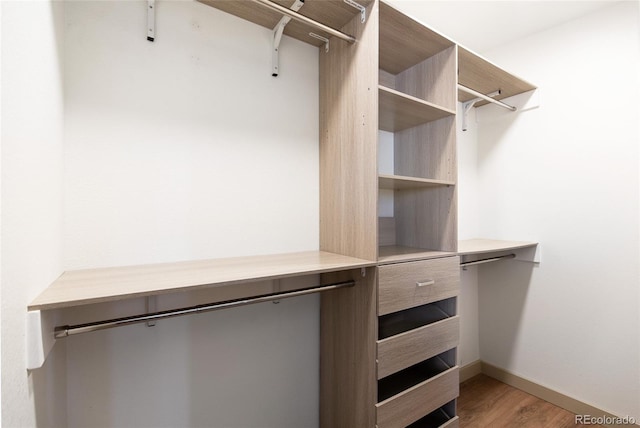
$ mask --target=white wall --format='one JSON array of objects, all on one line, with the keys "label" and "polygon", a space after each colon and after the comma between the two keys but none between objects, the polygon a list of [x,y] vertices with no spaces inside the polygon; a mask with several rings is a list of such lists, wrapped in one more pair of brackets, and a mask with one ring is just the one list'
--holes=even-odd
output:
[{"label": "white wall", "polygon": [[482,360],[615,414],[640,419],[640,402],[639,237],[638,121],[640,110],[637,101],[640,71],[640,33],[638,2],[623,2],[486,53],[494,62],[540,86],[541,108],[478,124],[478,174],[480,178],[480,230],[483,236],[508,239],[536,239],[542,243],[543,259],[539,268],[518,262],[489,265],[479,270],[480,344]]},{"label": "white wall", "polygon": [[52,354],[43,368],[30,374],[25,370],[25,324],[26,306],[39,292],[53,281],[62,271],[62,147],[63,143],[62,34],[64,14],[62,3],[2,1],[0,6],[2,10],[2,137],[1,156],[2,160],[1,217],[2,247],[1,286],[2,346],[2,424],[5,428],[35,426],[66,426],[66,397],[65,348],[62,343]]},{"label": "white wall", "polygon": [[[146,2],[67,2],[65,14],[65,182],[64,269],[309,250],[318,248],[318,49],[285,37],[281,46],[280,77],[271,77],[270,31],[196,2],[157,2],[157,42],[145,41]],[[318,423],[318,395],[319,297],[314,296],[159,322],[155,328],[139,325],[67,339],[68,415],[70,427],[110,426],[129,427],[315,427]],[[114,313],[143,311],[143,302],[136,300],[99,309]],[[179,305],[184,299],[172,296],[160,298],[160,306]],[[85,308],[89,320],[93,308]]]}]

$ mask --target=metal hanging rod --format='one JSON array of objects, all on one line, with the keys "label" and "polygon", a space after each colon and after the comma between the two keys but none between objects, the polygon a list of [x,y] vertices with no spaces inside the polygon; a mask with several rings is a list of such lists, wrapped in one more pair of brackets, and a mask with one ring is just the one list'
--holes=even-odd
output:
[{"label": "metal hanging rod", "polygon": [[460,90],[474,96],[495,104],[512,111],[516,111],[518,109],[514,106],[511,106],[503,102],[490,97],[465,86],[458,83],[457,87]]},{"label": "metal hanging rod", "polygon": [[269,0],[251,0],[256,3],[288,17],[316,28],[324,32],[341,39],[350,43],[355,43],[356,39],[352,36],[335,29],[298,13],[292,10],[275,3]]},{"label": "metal hanging rod", "polygon": [[460,267],[464,267],[481,264],[493,262],[505,259],[511,259],[516,257],[516,255],[512,253],[507,255],[490,258],[482,259],[474,261],[460,263]]},{"label": "metal hanging rod", "polygon": [[353,280],[306,288],[294,291],[273,293],[249,298],[238,299],[201,305],[146,314],[94,322],[84,324],[59,326],[54,329],[54,337],[58,339],[74,335],[117,327],[134,324],[187,315],[237,307],[251,304],[282,299],[354,286],[356,282]]}]

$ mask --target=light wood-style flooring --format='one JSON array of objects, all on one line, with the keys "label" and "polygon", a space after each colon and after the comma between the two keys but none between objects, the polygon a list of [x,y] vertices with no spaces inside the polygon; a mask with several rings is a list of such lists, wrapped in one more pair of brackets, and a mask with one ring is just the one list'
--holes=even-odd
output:
[{"label": "light wood-style flooring", "polygon": [[[457,407],[461,428],[566,428],[580,426],[575,424],[575,415],[570,412],[508,385],[482,374],[462,383]],[[601,425],[588,425],[592,427],[601,427]]]}]

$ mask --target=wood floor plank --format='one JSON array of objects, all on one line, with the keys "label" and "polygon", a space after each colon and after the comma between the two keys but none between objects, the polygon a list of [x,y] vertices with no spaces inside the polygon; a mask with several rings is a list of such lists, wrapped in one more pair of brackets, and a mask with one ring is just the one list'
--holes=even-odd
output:
[{"label": "wood floor plank", "polygon": [[[482,374],[461,383],[460,394],[457,405],[461,428],[565,428],[581,426],[583,424],[575,424],[575,414],[522,391]],[[604,428],[599,425],[589,425],[589,427]]]}]

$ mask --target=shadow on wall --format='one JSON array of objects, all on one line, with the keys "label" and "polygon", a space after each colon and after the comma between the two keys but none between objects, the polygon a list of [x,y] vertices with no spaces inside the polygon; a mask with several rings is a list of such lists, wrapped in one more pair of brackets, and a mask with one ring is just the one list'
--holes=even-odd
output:
[{"label": "shadow on wall", "polygon": [[478,267],[479,307],[480,353],[481,360],[508,370],[512,366],[519,343],[519,336],[521,332],[527,297],[529,293],[533,272],[537,268],[534,263],[517,261],[503,261]]}]

